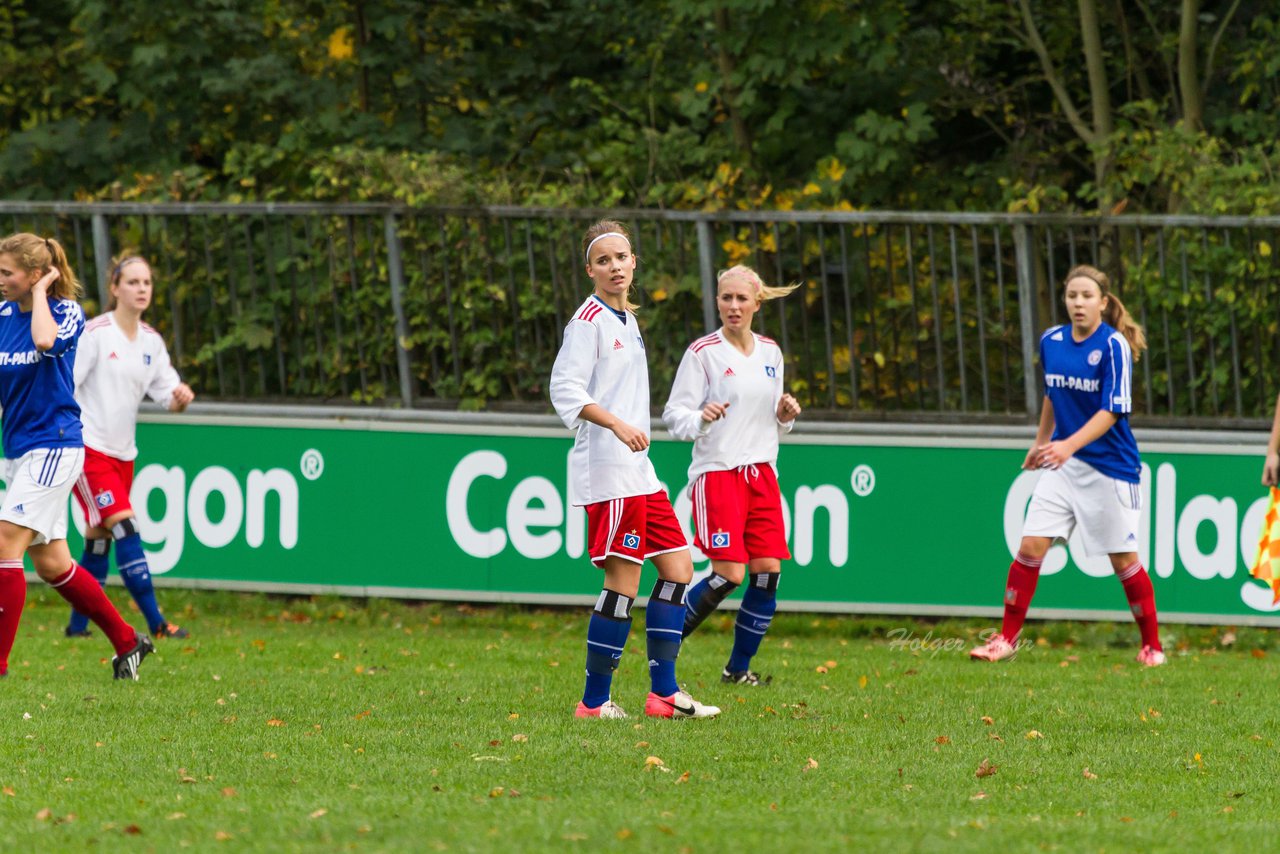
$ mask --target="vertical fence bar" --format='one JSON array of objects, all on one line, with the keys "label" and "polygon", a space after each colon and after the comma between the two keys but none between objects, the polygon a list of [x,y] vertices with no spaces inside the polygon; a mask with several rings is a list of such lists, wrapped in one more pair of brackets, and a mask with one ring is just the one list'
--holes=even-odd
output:
[{"label": "vertical fence bar", "polygon": [[95,212],[91,217],[95,267],[95,276],[99,298],[100,311],[105,309],[109,302],[109,292],[106,273],[110,270],[111,258],[111,243],[105,214]]},{"label": "vertical fence bar", "polygon": [[695,222],[699,261],[699,267],[704,324],[703,334],[716,329],[718,325],[716,321],[717,315],[715,302],[716,296],[714,240],[710,219],[700,219]]},{"label": "vertical fence bar", "polygon": [[411,367],[409,357],[409,330],[407,318],[404,309],[404,273],[400,238],[397,225],[397,217],[393,212],[389,212],[384,215],[384,223],[391,302],[395,320],[395,344],[401,401],[406,408],[412,408],[413,402],[411,379]]},{"label": "vertical fence bar", "polygon": [[1039,405],[1036,383],[1035,372],[1032,367],[1036,360],[1035,309],[1036,290],[1034,263],[1032,253],[1030,227],[1022,222],[1013,226],[1013,235],[1015,246],[1017,282],[1024,377],[1023,381],[1028,420],[1034,422],[1038,415]]}]

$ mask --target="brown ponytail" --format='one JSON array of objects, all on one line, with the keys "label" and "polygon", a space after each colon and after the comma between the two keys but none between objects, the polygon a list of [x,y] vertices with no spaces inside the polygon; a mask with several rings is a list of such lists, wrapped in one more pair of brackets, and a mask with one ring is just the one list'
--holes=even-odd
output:
[{"label": "brown ponytail", "polygon": [[0,240],[0,254],[9,254],[25,272],[37,272],[42,275],[52,268],[57,268],[60,276],[49,288],[49,296],[55,299],[69,299],[78,301],[83,295],[82,286],[71,267],[64,249],[56,239],[42,237],[29,233],[17,233]]},{"label": "brown ponytail", "polygon": [[1107,304],[1102,313],[1102,320],[1124,336],[1130,346],[1135,364],[1140,360],[1141,353],[1148,348],[1144,330],[1131,316],[1120,299],[1111,292],[1109,277],[1102,271],[1089,265],[1078,265],[1069,270],[1064,280],[1064,285],[1075,278],[1081,277],[1089,279],[1098,285],[1101,296],[1107,300]]}]

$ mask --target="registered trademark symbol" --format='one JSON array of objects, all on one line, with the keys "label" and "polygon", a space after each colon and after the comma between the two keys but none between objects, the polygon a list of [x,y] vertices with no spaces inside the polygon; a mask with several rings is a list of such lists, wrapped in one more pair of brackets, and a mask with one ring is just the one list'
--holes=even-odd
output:
[{"label": "registered trademark symbol", "polygon": [[323,474],[324,468],[324,460],[322,454],[317,450],[313,448],[305,451],[301,457],[300,468],[302,474],[304,478],[310,481],[316,480]]},{"label": "registered trademark symbol", "polygon": [[863,464],[857,466],[851,473],[851,484],[853,492],[860,497],[866,497],[874,490],[876,482],[875,473],[870,466]]}]

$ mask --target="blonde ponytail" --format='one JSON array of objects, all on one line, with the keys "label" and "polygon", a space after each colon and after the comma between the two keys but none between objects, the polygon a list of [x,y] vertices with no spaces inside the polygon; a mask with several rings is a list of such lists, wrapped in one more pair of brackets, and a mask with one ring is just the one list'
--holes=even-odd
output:
[{"label": "blonde ponytail", "polygon": [[800,283],[795,283],[783,286],[770,286],[765,284],[757,272],[751,267],[741,264],[718,272],[717,279],[718,284],[728,278],[741,278],[749,284],[756,296],[757,303],[783,297],[800,287]]},{"label": "blonde ponytail", "polygon": [[29,233],[17,233],[0,240],[0,254],[9,254],[21,269],[29,273],[36,272],[42,275],[52,268],[57,268],[60,276],[49,288],[49,296],[55,299],[79,300],[83,295],[82,286],[71,267],[64,249],[56,239],[42,237]]}]

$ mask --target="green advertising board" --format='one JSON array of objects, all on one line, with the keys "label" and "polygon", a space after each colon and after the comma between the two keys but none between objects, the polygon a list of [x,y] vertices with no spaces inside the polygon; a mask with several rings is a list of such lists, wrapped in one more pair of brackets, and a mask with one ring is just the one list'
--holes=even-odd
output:
[{"label": "green advertising board", "polygon": [[[585,557],[585,512],[566,503],[566,465],[572,437],[561,428],[507,422],[442,423],[189,416],[141,423],[134,500],[154,576],[160,584],[246,589],[538,603],[593,602],[602,578]],[[785,441],[778,461],[793,559],[785,564],[779,603],[787,609],[858,613],[995,615],[1036,474],[1019,471],[1029,436],[928,435],[839,433],[829,426],[796,431]],[[1261,445],[1178,442],[1144,441],[1142,558],[1151,575],[1165,621],[1280,624],[1269,589],[1248,577],[1266,503],[1258,481]],[[1090,559],[1075,545],[1054,548],[1046,560],[1032,615],[1125,619],[1125,598],[1105,556]],[[687,527],[690,507],[685,492],[689,447],[657,435],[651,457]],[[695,569],[705,571],[707,562],[695,552]]]}]

